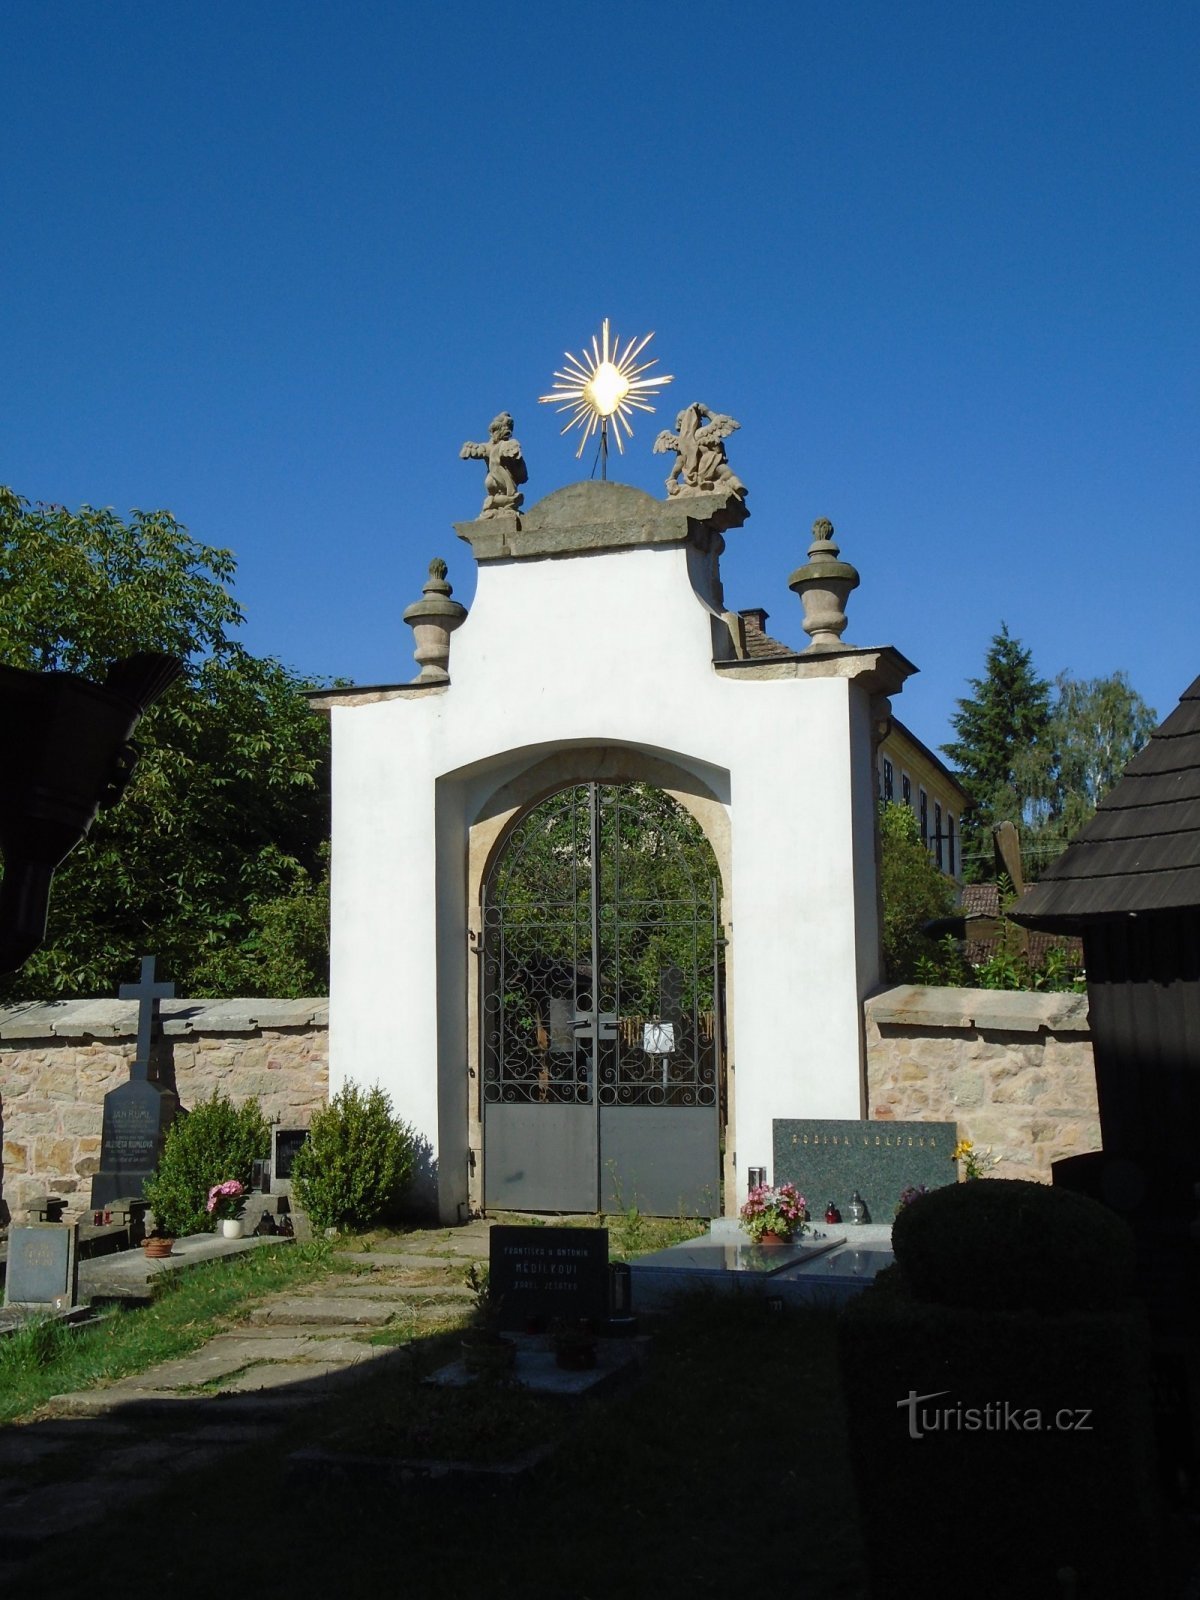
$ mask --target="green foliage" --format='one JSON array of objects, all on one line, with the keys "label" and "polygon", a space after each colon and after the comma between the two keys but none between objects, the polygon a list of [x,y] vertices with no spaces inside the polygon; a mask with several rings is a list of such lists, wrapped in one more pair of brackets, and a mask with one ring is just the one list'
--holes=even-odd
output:
[{"label": "green foliage", "polygon": [[958,739],[942,747],[976,803],[962,823],[963,858],[969,879],[978,880],[992,876],[991,828],[997,821],[1011,820],[1021,825],[1033,820],[1031,810],[1047,790],[1050,766],[1050,686],[1034,672],[1031,653],[1012,638],[1003,622],[987,653],[984,678],[969,680],[975,695],[959,700],[959,712],[951,719]]},{"label": "green foliage", "polygon": [[328,987],[322,847],[328,838],[328,730],[301,696],[306,684],[274,660],[252,657],[231,635],[243,618],[229,591],[236,565],[230,552],[201,545],[167,512],[133,512],[126,523],[107,510],[30,505],[0,488],[0,662],[32,670],[67,670],[100,680],[109,660],[142,649],[180,655],[187,670],[138,725],[141,758],[123,802],[99,816],[87,838],[56,873],[46,944],[24,967],[0,986],[0,1001],[110,993],[136,970],[138,957],[152,947],[163,971],[186,993],[318,993]]},{"label": "green foliage", "polygon": [[1078,680],[1060,672],[1051,698],[1050,686],[1034,672],[1031,654],[1002,627],[988,650],[984,678],[970,680],[975,696],[959,701],[959,712],[952,720],[959,739],[942,747],[975,800],[974,808],[963,820],[963,863],[969,881],[989,880],[995,871],[991,827],[1002,821],[1013,821],[1021,831],[1023,869],[1028,880],[1036,879],[1038,867],[1056,857],[1094,813],[1097,805],[1153,731],[1157,719],[1121,670],[1105,678]]},{"label": "green foliage", "polygon": [[1125,1223],[1106,1207],[1072,1191],[1027,1181],[984,1178],[932,1190],[901,1209],[893,1225],[893,1249],[906,1286],[917,1299],[940,1305],[996,1311],[1032,1310],[1043,1314],[1119,1309],[1132,1289],[1133,1237]]},{"label": "green foliage", "polygon": [[364,1228],[395,1214],[414,1174],[418,1152],[418,1140],[412,1128],[393,1116],[390,1097],[377,1085],[366,1091],[349,1082],[331,1099],[329,1106],[313,1115],[308,1138],[295,1157],[291,1178],[298,1201],[317,1228]]},{"label": "green foliage", "polygon": [[204,1208],[210,1187],[227,1179],[238,1179],[249,1189],[252,1163],[269,1155],[271,1135],[256,1098],[236,1107],[216,1089],[211,1099],[196,1106],[188,1115],[176,1117],[168,1132],[160,1160],[144,1191],[160,1230],[175,1237],[210,1230],[215,1221]]},{"label": "green foliage", "polygon": [[[682,982],[681,1007],[684,1017],[713,1009],[713,963],[696,963],[696,917],[704,918],[719,868],[702,828],[685,808],[663,791],[638,782],[603,789],[598,824],[600,898],[613,908],[621,929],[621,1005],[630,1014],[656,1015],[661,975],[670,967],[678,968]],[[582,786],[554,795],[523,817],[512,834],[489,890],[489,898],[503,906],[511,968],[519,971],[522,957],[533,972],[555,961],[574,971],[580,926],[586,926],[589,913],[591,850],[587,788]],[[528,1016],[523,1018],[507,996],[505,1009],[524,1026],[532,1029],[537,1000],[530,995]]]},{"label": "green foliage", "polygon": [[878,810],[881,846],[880,885],[883,913],[883,949],[886,974],[893,983],[917,980],[919,962],[936,958],[937,944],[920,931],[922,923],[952,913],[955,899],[954,886],[937,867],[920,837],[918,820],[911,807],[895,802],[882,802]]},{"label": "green foliage", "polygon": [[6,1386],[52,1366],[59,1361],[69,1342],[69,1325],[45,1315],[37,1315],[32,1317],[14,1332],[0,1339],[0,1373],[4,1378]]}]

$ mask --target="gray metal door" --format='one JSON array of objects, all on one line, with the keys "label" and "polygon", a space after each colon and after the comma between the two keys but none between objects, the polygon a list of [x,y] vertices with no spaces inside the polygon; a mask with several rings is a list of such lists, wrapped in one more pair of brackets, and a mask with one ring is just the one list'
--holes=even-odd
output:
[{"label": "gray metal door", "polygon": [[709,844],[695,820],[665,793],[640,785],[585,784],[557,792],[522,818],[484,882],[482,954],[484,1201],[489,1208],[581,1212],[637,1209],[658,1215],[711,1215],[720,1210],[720,1139],[722,1123],[722,1011],[717,869]]}]

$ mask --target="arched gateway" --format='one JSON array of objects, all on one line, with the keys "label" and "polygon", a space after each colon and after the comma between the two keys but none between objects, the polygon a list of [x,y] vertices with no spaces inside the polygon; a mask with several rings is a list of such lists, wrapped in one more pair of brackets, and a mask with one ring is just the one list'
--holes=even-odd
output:
[{"label": "arched gateway", "polygon": [[[894,650],[842,647],[838,604],[829,604],[807,651],[748,655],[740,618],[725,609],[718,569],[724,533],[746,520],[744,492],[678,492],[663,501],[606,481],[570,485],[524,511],[502,508],[458,528],[479,565],[470,616],[451,599],[443,564],[435,564],[423,598],[405,613],[417,633],[421,678],[412,684],[323,691],[334,729],[330,1082],[380,1083],[429,1146],[428,1200],[446,1222],[479,1208],[730,1212],[742,1196],[749,1167],[771,1168],[774,1117],[858,1118],[863,1112],[862,999],[879,981],[873,744],[886,726],[887,699],[912,669]],[[854,572],[836,561],[828,530],[797,578]]]},{"label": "arched gateway", "polygon": [[622,1210],[707,1215],[719,1210],[724,1099],[720,887],[716,858],[699,824],[675,799],[646,785],[588,783],[566,787],[526,811],[509,833],[484,878],[481,913],[483,1196],[491,1208],[562,1211]]}]

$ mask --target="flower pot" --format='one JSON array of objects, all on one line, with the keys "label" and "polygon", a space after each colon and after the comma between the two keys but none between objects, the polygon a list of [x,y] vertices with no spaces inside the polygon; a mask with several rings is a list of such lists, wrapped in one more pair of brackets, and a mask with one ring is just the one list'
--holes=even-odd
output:
[{"label": "flower pot", "polygon": [[501,1374],[511,1370],[515,1364],[516,1344],[510,1339],[498,1337],[490,1340],[478,1340],[464,1339],[461,1343],[461,1352],[464,1365],[468,1371],[477,1374]]},{"label": "flower pot", "polygon": [[761,1234],[758,1241],[763,1246],[776,1246],[790,1243],[790,1234],[771,1231],[766,1231]]},{"label": "flower pot", "polygon": [[148,1235],[143,1242],[143,1250],[146,1257],[154,1259],[168,1257],[171,1253],[174,1242],[173,1238],[156,1235]]},{"label": "flower pot", "polygon": [[555,1347],[556,1365],[561,1369],[573,1371],[588,1370],[596,1366],[596,1351],[594,1342],[575,1339],[564,1339],[556,1342]]},{"label": "flower pot", "polygon": [[222,1236],[228,1239],[235,1239],[243,1237],[244,1227],[243,1219],[238,1218],[233,1219],[223,1219],[221,1224]]}]

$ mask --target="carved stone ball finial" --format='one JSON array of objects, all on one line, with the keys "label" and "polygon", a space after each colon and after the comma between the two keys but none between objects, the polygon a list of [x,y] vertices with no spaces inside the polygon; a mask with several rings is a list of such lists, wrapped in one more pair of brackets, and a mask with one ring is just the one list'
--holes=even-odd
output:
[{"label": "carved stone ball finial", "polygon": [[487,463],[485,482],[486,497],[480,514],[481,518],[491,518],[502,514],[519,512],[524,496],[519,491],[519,486],[527,481],[527,469],[521,451],[520,443],[513,437],[513,417],[507,412],[501,412],[489,423],[489,439],[484,442],[465,442],[460,451],[460,459],[484,459]]},{"label": "carved stone ball finial", "polygon": [[847,597],[859,583],[859,574],[853,566],[838,559],[840,551],[833,538],[834,528],[830,520],[822,518],[815,521],[812,528],[813,540],[808,549],[809,562],[795,571],[788,580],[789,587],[799,595],[804,611],[803,626],[811,641],[804,654],[817,653],[842,647],[842,636],[847,624],[845,609]]},{"label": "carved stone ball finial", "polygon": [[428,580],[423,588],[422,598],[405,609],[402,619],[413,628],[416,644],[414,656],[421,669],[414,682],[443,683],[448,681],[448,665],[451,633],[467,618],[466,608],[451,599],[452,587],[446,580],[448,568],[444,559],[436,558],[429,563]]}]

